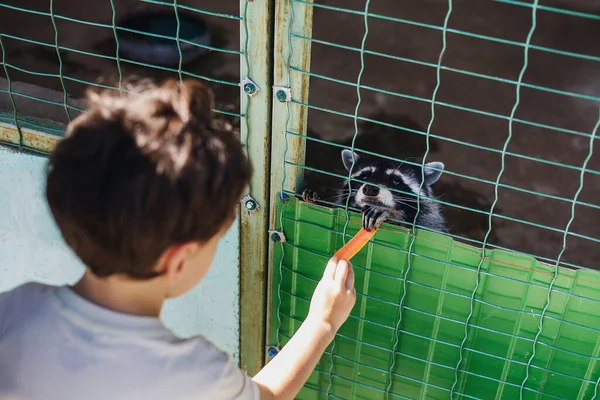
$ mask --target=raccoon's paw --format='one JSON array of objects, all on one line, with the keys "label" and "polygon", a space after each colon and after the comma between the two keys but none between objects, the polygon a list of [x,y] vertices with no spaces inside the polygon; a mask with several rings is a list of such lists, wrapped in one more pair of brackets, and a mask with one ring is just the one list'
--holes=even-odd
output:
[{"label": "raccoon's paw", "polygon": [[311,204],[315,204],[319,199],[319,197],[317,193],[311,190],[307,189],[305,189],[302,194],[302,200],[307,203]]},{"label": "raccoon's paw", "polygon": [[381,207],[367,205],[362,208],[362,222],[364,230],[370,231],[374,229],[378,229],[385,220],[391,216],[391,214],[389,210],[385,208]]}]

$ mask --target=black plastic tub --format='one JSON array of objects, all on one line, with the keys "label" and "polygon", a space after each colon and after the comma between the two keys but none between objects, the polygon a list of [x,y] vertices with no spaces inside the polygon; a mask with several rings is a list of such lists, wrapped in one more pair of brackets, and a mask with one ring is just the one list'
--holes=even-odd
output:
[{"label": "black plastic tub", "polygon": [[[180,55],[176,40],[178,23],[174,12],[142,11],[128,17],[118,24],[117,34],[121,56],[127,59],[152,65],[157,65],[169,67],[178,67],[180,60]],[[202,19],[179,11],[179,21],[180,31],[179,35],[181,52],[182,64],[191,62],[208,53],[209,49],[202,47],[210,45],[210,30]]]}]

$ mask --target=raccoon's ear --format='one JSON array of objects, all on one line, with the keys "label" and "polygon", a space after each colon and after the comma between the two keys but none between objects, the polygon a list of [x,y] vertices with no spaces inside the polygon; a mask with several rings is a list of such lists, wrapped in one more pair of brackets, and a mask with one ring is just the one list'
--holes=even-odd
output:
[{"label": "raccoon's ear", "polygon": [[425,164],[424,174],[425,176],[425,182],[427,185],[431,185],[437,181],[443,172],[445,165],[441,162],[430,162]]},{"label": "raccoon's ear", "polygon": [[348,171],[352,168],[353,162],[355,163],[359,160],[360,156],[356,153],[353,153],[351,150],[345,149],[341,152],[341,156],[343,164],[346,170]]}]

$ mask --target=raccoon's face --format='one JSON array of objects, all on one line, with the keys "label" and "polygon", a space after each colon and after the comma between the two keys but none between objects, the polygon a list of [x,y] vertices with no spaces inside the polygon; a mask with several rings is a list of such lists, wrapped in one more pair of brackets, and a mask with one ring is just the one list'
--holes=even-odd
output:
[{"label": "raccoon's face", "polygon": [[[417,205],[417,194],[421,185],[422,176],[420,167],[397,162],[379,157],[359,155],[348,150],[342,150],[342,160],[347,171],[353,168],[351,177],[367,183],[351,181],[351,199],[361,208],[367,205],[384,207],[395,210],[404,219],[416,213]],[[431,187],[439,178],[444,168],[444,164],[440,162],[425,163],[425,181],[422,188],[421,196],[431,196]]]}]

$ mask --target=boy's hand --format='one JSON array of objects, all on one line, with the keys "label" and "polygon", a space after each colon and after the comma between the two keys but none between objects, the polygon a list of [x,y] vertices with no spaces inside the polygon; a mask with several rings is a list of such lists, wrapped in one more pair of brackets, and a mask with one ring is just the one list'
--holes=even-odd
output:
[{"label": "boy's hand", "polygon": [[335,334],[348,317],[356,301],[356,292],[354,288],[354,273],[350,264],[344,260],[339,260],[335,257],[330,260],[325,269],[323,276],[313,294],[308,315],[298,330],[283,348],[253,379],[260,389],[260,400],[293,400],[307,380],[326,348],[334,338]]},{"label": "boy's hand", "polygon": [[329,262],[326,267],[322,278],[315,289],[311,302],[309,312],[307,319],[316,320],[330,326],[335,333],[347,319],[356,301],[356,292],[354,286],[354,273],[351,264],[345,260],[339,260],[334,257]]}]

